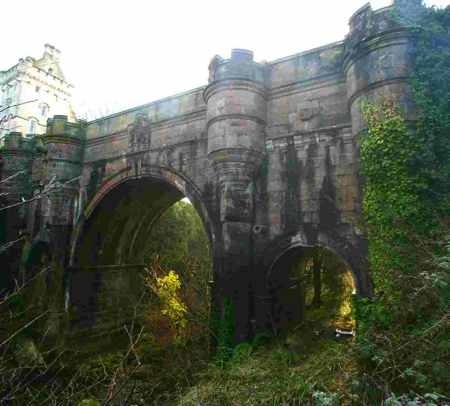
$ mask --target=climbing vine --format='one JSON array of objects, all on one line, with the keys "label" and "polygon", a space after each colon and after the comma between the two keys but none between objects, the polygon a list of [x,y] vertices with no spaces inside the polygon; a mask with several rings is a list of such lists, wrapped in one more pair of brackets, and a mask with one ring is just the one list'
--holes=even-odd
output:
[{"label": "climbing vine", "polygon": [[401,109],[388,99],[376,104],[366,104],[363,109],[368,131],[361,139],[361,162],[365,181],[363,206],[369,244],[369,258],[376,289],[375,300],[358,301],[356,311],[360,330],[359,347],[362,356],[372,367],[371,371],[375,378],[390,386],[421,391],[448,391],[449,375],[444,363],[449,361],[450,334],[449,329],[449,299],[450,273],[445,261],[447,240],[449,235],[450,189],[450,6],[445,9],[424,8],[413,30],[416,40],[414,68],[410,83],[417,111],[416,122],[407,122]]}]

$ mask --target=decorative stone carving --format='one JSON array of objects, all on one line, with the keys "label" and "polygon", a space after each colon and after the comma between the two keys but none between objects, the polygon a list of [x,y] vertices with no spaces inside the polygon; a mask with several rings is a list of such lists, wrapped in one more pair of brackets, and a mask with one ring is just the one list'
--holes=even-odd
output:
[{"label": "decorative stone carving", "polygon": [[251,183],[247,185],[243,182],[227,182],[222,187],[220,210],[221,222],[230,221],[250,221],[252,216],[253,204],[252,187]]},{"label": "decorative stone carving", "polygon": [[291,121],[291,128],[296,131],[307,131],[313,128],[317,127],[319,120],[321,111],[319,102],[316,100],[311,101],[305,101],[297,106],[297,112],[291,115],[290,119]]},{"label": "decorative stone carving", "polygon": [[320,111],[320,107],[318,102],[316,101],[314,102],[308,102],[300,106],[299,105],[297,116],[298,119],[303,122],[311,120],[314,117],[318,115]]},{"label": "decorative stone carving", "polygon": [[128,127],[129,141],[129,148],[133,150],[138,150],[150,147],[151,137],[151,120],[143,113],[137,114],[134,122]]}]

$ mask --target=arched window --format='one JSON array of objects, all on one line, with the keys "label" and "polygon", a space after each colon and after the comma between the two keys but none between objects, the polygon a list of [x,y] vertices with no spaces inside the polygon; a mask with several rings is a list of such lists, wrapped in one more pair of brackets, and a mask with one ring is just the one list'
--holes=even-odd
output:
[{"label": "arched window", "polygon": [[49,110],[49,106],[47,104],[43,103],[40,105],[40,109],[41,115],[42,117],[46,117],[48,114]]}]

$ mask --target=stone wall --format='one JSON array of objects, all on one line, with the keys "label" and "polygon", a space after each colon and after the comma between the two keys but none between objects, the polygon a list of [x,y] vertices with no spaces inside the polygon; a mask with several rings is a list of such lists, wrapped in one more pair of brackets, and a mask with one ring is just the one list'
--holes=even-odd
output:
[{"label": "stone wall", "polygon": [[[203,87],[87,123],[70,124],[60,117],[51,122],[44,140],[47,146],[44,179],[80,176],[79,181],[61,198],[54,197],[51,205],[44,205],[42,218],[50,224],[64,226],[72,242],[61,245],[66,265],[96,266],[109,261],[126,265],[122,256],[101,256],[81,254],[91,251],[123,252],[123,247],[138,256],[136,241],[145,240],[145,231],[172,200],[186,195],[199,211],[210,237],[214,259],[215,306],[221,312],[224,298],[231,298],[235,307],[236,340],[243,340],[256,330],[268,327],[268,308],[267,275],[276,260],[291,249],[301,246],[323,246],[337,253],[352,269],[359,294],[371,295],[372,285],[366,261],[366,242],[360,229],[362,196],[359,166],[358,138],[364,128],[360,103],[388,97],[400,103],[408,117],[413,118],[414,111],[407,83],[413,52],[413,40],[407,27],[399,23],[393,13],[403,13],[408,8],[402,5],[374,11],[368,5],[356,12],[350,21],[350,32],[344,41],[267,63],[255,62],[251,51],[234,49],[229,59],[215,56],[209,66],[209,83]],[[119,213],[127,213],[122,230],[111,231],[112,219],[120,217]],[[142,199],[135,210],[123,203],[124,195]],[[166,186],[160,189],[152,187],[154,181]],[[141,194],[130,191],[149,190]],[[166,194],[167,199],[157,197]]]}]

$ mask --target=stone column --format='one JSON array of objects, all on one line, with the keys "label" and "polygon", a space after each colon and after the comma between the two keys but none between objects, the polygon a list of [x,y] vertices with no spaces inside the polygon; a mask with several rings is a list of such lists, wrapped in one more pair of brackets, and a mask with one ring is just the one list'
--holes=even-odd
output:
[{"label": "stone column", "polygon": [[219,187],[220,222],[222,227],[221,268],[216,276],[217,291],[219,306],[223,306],[224,301],[227,297],[232,302],[234,315],[235,335],[236,342],[245,341],[250,334],[252,270],[252,229],[254,221],[254,175],[262,160],[263,154],[266,119],[266,105],[263,66],[254,62],[252,52],[246,50],[234,49],[230,60],[225,60],[216,57],[211,65],[214,69],[210,73],[210,83],[203,94],[207,107],[208,156],[215,170]]}]

